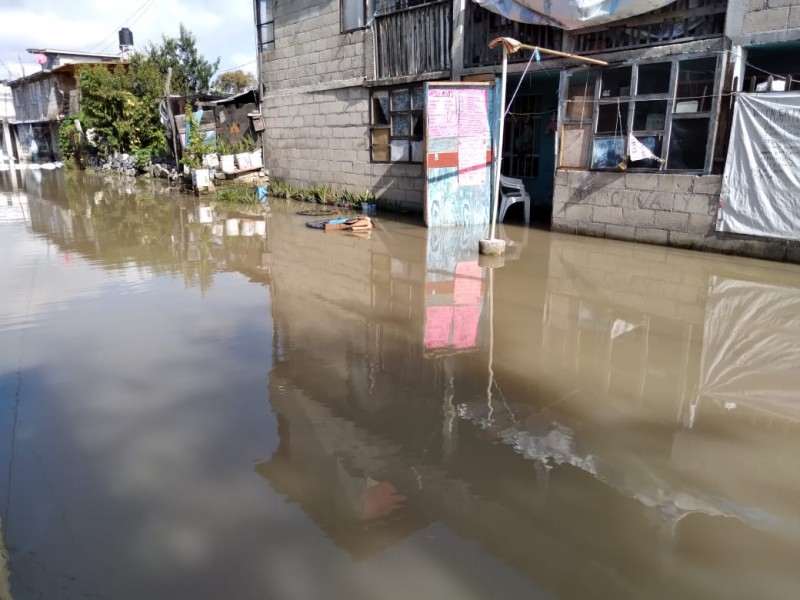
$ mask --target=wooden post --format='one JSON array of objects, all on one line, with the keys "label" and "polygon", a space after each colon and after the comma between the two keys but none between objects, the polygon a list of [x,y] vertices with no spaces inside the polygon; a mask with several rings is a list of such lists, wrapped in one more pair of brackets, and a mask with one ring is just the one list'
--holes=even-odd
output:
[{"label": "wooden post", "polygon": [[492,210],[491,225],[489,239],[495,240],[496,225],[500,192],[500,183],[504,130],[504,126],[506,106],[507,61],[508,52],[505,46],[503,46],[503,52],[500,91],[500,113],[498,139],[497,148],[495,149],[494,164],[494,187],[492,197]]}]

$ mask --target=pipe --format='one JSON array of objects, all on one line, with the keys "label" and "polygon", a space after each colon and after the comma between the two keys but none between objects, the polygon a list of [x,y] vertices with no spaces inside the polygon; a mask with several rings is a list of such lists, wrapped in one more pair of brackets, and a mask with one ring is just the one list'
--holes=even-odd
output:
[{"label": "pipe", "polygon": [[503,50],[502,69],[500,89],[500,119],[497,148],[495,149],[494,162],[494,184],[492,208],[492,215],[489,239],[494,240],[495,238],[497,215],[499,204],[500,178],[502,158],[502,154],[506,105],[507,60],[508,53],[507,49],[504,44]]}]

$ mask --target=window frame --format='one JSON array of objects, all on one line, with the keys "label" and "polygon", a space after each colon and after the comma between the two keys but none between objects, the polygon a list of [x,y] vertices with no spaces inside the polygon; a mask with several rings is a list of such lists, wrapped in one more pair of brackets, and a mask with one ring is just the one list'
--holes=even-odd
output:
[{"label": "window frame", "polygon": [[[274,14],[275,4],[274,0],[255,0],[255,9],[258,53],[270,52],[275,50],[275,37]],[[263,33],[268,26],[271,27],[271,39],[264,39]]]},{"label": "window frame", "polygon": [[[413,143],[418,141],[424,145],[424,99],[421,107],[415,108],[413,101],[413,89],[423,90],[423,84],[410,85],[375,88],[370,91],[369,130],[369,142],[370,162],[377,164],[422,164],[424,160],[424,146],[419,160],[414,160]],[[386,94],[388,106],[388,124],[376,124],[375,101],[381,94]],[[392,119],[394,114],[401,115],[409,115],[409,135],[393,135],[392,130]],[[408,143],[408,160],[392,160],[391,155],[392,141],[404,141]],[[404,91],[409,93],[409,110],[394,110],[392,99],[392,92]],[[375,130],[388,131],[388,145],[374,144],[374,134]],[[388,149],[388,160],[381,160],[375,159],[375,147]],[[418,136],[414,135],[414,115],[422,120],[423,133]]]},{"label": "window frame", "polygon": [[[373,5],[373,0],[339,0],[340,33],[345,34],[364,29],[368,27],[372,16]],[[354,2],[360,4],[363,24],[350,28],[345,28],[345,4],[349,2]]]},{"label": "window frame", "polygon": [[[598,69],[574,69],[562,72],[559,99],[559,140],[561,144],[565,128],[582,128],[588,124],[591,128],[588,155],[582,168],[600,171],[620,171],[616,166],[592,166],[594,149],[598,139],[613,139],[620,136],[624,138],[623,155],[627,156],[628,150],[627,134],[631,133],[638,138],[661,134],[661,147],[659,158],[665,161],[656,167],[638,167],[629,163],[626,170],[634,172],[710,174],[713,169],[723,78],[726,70],[727,60],[725,53],[702,52],[634,60]],[[693,112],[676,112],[676,105],[683,100],[678,94],[678,78],[681,64],[700,59],[715,59],[714,88],[703,98],[710,98],[710,106],[705,110]],[[708,121],[708,131],[703,169],[670,168],[669,158],[674,122],[684,122],[693,119]],[[585,111],[581,109],[581,117],[570,116],[569,103],[570,76],[579,72],[586,73],[588,78],[594,72],[592,104],[589,119],[583,116]],[[670,66],[669,85],[665,93],[638,94],[639,67],[669,62]],[[633,128],[637,104],[644,102],[666,102],[663,130],[650,131]],[[603,96],[603,75],[617,68],[631,68],[629,91],[626,95]],[[619,135],[597,132],[601,108],[615,104],[626,111],[622,130]],[[564,165],[559,148],[559,168],[578,168],[573,165]]]}]

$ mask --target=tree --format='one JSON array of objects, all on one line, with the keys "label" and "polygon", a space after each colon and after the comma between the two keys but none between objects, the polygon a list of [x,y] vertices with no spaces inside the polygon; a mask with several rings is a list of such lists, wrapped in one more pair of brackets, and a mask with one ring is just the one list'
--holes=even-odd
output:
[{"label": "tree", "polygon": [[171,84],[171,93],[186,96],[210,92],[212,78],[219,66],[219,57],[215,62],[210,62],[197,51],[195,36],[181,23],[179,27],[179,36],[175,38],[163,36],[160,44],[150,44],[145,48],[144,57],[156,64],[163,77],[167,72],[171,66],[173,73]]},{"label": "tree", "polygon": [[220,74],[214,82],[213,91],[220,94],[227,95],[236,94],[255,87],[256,83],[255,79],[252,74],[241,70],[235,70],[226,72]]},{"label": "tree", "polygon": [[[78,86],[81,100],[78,118],[85,130],[94,129],[97,149],[101,155],[108,155],[114,152],[134,153],[144,161],[149,157],[163,153],[166,148],[166,138],[164,129],[160,121],[159,108],[164,82],[156,65],[140,55],[135,55],[128,66],[120,65],[112,67],[105,65],[79,67]],[[68,126],[60,141],[63,154],[68,157],[74,154],[76,148]]]}]

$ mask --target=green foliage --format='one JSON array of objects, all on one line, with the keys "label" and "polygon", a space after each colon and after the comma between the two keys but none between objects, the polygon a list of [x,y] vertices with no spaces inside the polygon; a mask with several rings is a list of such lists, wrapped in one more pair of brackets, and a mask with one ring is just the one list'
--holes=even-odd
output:
[{"label": "green foliage", "polygon": [[74,162],[76,154],[81,148],[81,137],[75,124],[75,117],[68,117],[62,121],[59,130],[59,144],[60,152],[65,162]]},{"label": "green foliage", "polygon": [[213,91],[218,94],[227,95],[237,94],[256,87],[256,81],[252,74],[246,72],[241,70],[234,70],[226,72],[220,74],[215,81],[213,87]]},{"label": "green foliage", "polygon": [[215,149],[211,145],[206,143],[204,134],[200,129],[197,121],[189,105],[187,105],[186,112],[186,127],[189,132],[189,138],[188,143],[184,151],[181,162],[193,168],[199,168],[202,164],[202,156],[211,152]]},{"label": "green foliage", "polygon": [[154,66],[135,56],[129,69],[121,66],[113,69],[101,65],[84,67],[79,70],[78,85],[81,96],[81,109],[79,117],[84,129],[93,129],[96,135],[98,151],[102,156],[117,152],[137,153],[144,151],[151,155],[163,153],[166,147],[165,134],[159,118],[158,106],[162,83]]},{"label": "green foliage", "polygon": [[217,192],[217,200],[224,203],[247,204],[255,204],[259,202],[255,188],[225,188]]},{"label": "green foliage", "polygon": [[313,195],[315,200],[322,204],[328,204],[332,203],[334,198],[333,193],[330,187],[326,184],[322,184],[314,187],[310,190]]},{"label": "green foliage", "polygon": [[179,27],[179,34],[177,38],[163,36],[160,44],[149,44],[145,50],[145,58],[156,65],[162,76],[166,76],[168,69],[172,67],[171,93],[186,96],[210,92],[211,80],[219,65],[219,59],[211,63],[197,51],[195,36],[181,23]]}]

